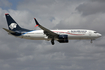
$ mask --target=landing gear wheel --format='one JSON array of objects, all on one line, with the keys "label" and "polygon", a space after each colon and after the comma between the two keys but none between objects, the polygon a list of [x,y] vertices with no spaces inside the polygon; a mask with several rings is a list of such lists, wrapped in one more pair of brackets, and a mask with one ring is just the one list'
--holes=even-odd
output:
[{"label": "landing gear wheel", "polygon": [[52,39],[51,42],[52,45],[54,45],[54,39]]}]

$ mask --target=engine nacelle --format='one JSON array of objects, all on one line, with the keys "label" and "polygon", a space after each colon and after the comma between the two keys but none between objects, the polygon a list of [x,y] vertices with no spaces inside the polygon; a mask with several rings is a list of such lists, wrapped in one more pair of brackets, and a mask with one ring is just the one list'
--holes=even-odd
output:
[{"label": "engine nacelle", "polygon": [[69,42],[68,37],[68,35],[59,35],[58,38],[58,42],[63,43],[68,43]]}]

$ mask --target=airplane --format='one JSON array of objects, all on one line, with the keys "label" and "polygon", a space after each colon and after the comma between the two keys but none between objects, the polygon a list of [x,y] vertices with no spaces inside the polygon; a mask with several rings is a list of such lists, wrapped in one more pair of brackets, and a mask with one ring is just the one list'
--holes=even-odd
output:
[{"label": "airplane", "polygon": [[54,42],[55,40],[59,42],[60,43],[68,43],[70,39],[71,40],[90,40],[91,44],[92,42],[92,41],[102,36],[101,34],[96,32],[97,31],[92,30],[82,29],[67,29],[57,30],[59,29],[55,30],[50,30],[46,28],[40,24],[38,22],[36,19],[37,18],[34,18],[36,25],[35,27],[37,27],[37,26],[41,29],[43,30],[30,30],[23,28],[21,28],[13,18],[7,13],[5,14],[8,26],[9,29],[3,28],[4,30],[8,32],[8,34],[12,35],[13,36],[25,39],[36,40],[46,40],[51,41],[51,44],[54,45],[55,43]]}]

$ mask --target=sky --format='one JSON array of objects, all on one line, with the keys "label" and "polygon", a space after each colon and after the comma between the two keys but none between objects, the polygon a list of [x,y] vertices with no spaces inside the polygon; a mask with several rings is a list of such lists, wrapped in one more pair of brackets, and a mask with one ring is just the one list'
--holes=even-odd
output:
[{"label": "sky", "polygon": [[[0,0],[0,69],[3,70],[105,70],[105,0],[15,0],[17,1],[11,0]],[[95,40],[94,40],[92,44],[91,45],[90,40],[69,40],[69,43],[59,43],[55,40],[55,45],[51,45],[50,41],[34,40],[30,40],[17,38],[10,35],[5,31],[1,28],[8,28],[5,16],[5,13],[9,13],[21,27],[35,30],[41,28],[36,27],[35,29],[35,23],[33,18],[36,18],[40,24],[44,26],[49,29],[71,29],[75,28],[84,29],[89,29],[94,30],[102,34],[102,37]]]}]

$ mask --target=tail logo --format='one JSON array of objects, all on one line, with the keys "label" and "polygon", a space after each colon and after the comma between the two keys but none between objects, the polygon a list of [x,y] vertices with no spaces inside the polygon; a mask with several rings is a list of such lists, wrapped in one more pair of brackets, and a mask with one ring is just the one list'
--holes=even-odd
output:
[{"label": "tail logo", "polygon": [[17,24],[16,23],[12,23],[8,26],[12,29],[13,29],[17,27]]}]

